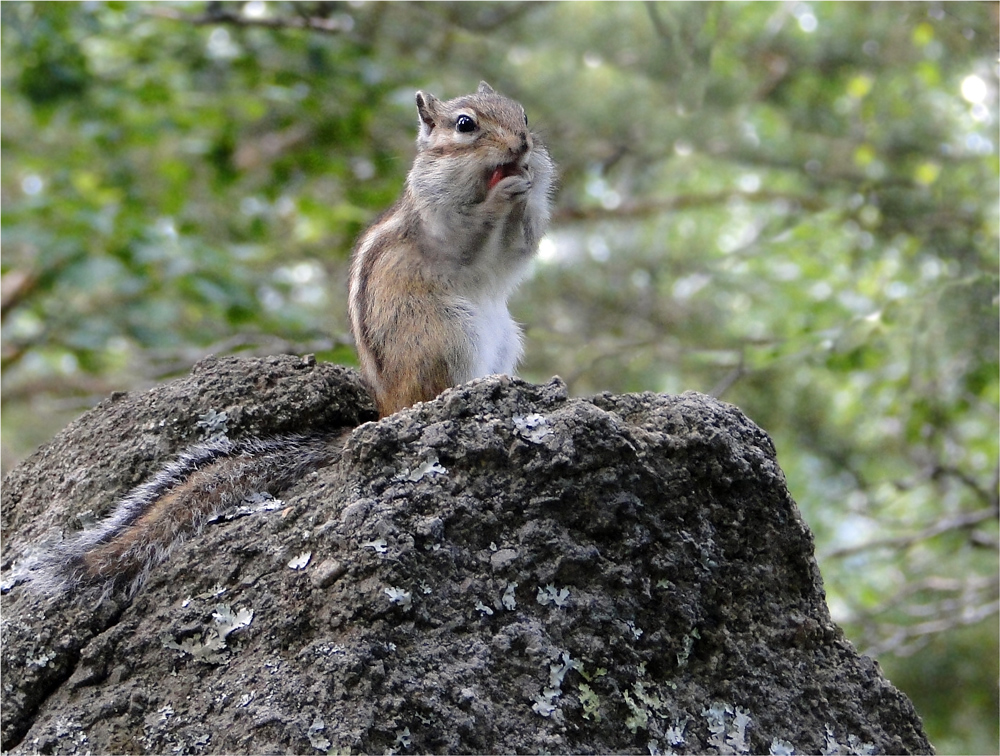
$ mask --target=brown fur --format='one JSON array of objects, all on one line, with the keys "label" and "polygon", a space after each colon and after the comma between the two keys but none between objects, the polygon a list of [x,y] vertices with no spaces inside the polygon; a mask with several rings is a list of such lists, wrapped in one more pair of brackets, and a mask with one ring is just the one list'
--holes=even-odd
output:
[{"label": "brown fur", "polygon": [[[170,544],[186,523],[197,523],[199,514],[224,509],[227,489],[223,482],[239,477],[240,460],[236,458],[223,458],[193,472],[185,482],[162,495],[129,527],[112,540],[95,548],[82,557],[85,577],[92,579],[117,576],[129,579],[142,565],[134,558],[153,544]],[[247,466],[244,459],[241,466]]]},{"label": "brown fur", "polygon": [[[529,131],[522,106],[482,84],[476,93],[445,102],[420,91],[416,97],[420,126],[417,155],[400,199],[364,233],[354,249],[351,276],[350,316],[363,374],[383,418],[418,402],[431,400],[446,388],[492,372],[512,372],[520,349],[520,333],[506,311],[506,299],[535,248],[548,220],[553,166],[538,138]],[[477,128],[467,133],[458,130],[459,118],[472,118]],[[503,178],[491,183],[489,177],[503,165]]]},{"label": "brown fur", "polygon": [[254,512],[253,504],[267,501],[260,494],[277,495],[308,472],[329,463],[340,455],[351,429],[310,435],[292,435],[263,439],[248,438],[235,442],[222,438],[194,445],[119,500],[112,513],[97,525],[31,556],[24,566],[24,575],[39,589],[50,594],[71,588],[81,582],[103,583],[105,595],[118,588],[131,596],[142,584],[152,567],[163,560],[193,532],[199,532],[214,516],[233,511],[235,506],[248,502],[247,515]]},{"label": "brown fur", "polygon": [[358,349],[364,375],[373,392],[381,418],[422,401],[428,401],[455,383],[452,368],[462,357],[462,344],[467,337],[459,324],[446,308],[441,284],[426,278],[414,261],[418,254],[410,241],[398,237],[394,239],[383,239],[369,250],[365,258],[366,280],[379,280],[380,287],[364,287],[360,300],[363,326],[358,328]]}]

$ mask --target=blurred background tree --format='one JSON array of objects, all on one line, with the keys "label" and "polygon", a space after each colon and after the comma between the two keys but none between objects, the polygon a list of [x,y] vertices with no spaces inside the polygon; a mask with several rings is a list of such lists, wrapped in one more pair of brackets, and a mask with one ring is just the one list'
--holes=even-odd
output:
[{"label": "blurred background tree", "polygon": [[206,353],[314,352],[323,359],[355,365],[345,314],[346,265],[352,240],[396,196],[412,155],[417,87],[448,98],[471,91],[481,77],[522,102],[562,168],[554,226],[512,308],[527,327],[526,378],[565,377],[573,393],[699,390],[733,401],[773,436],[792,492],[813,529],[832,611],[861,650],[879,657],[890,678],[913,698],[940,753],[998,752],[998,157],[998,6],[994,3],[254,3],[2,3],[2,265],[3,469],[112,390],[142,388],[181,374]]}]

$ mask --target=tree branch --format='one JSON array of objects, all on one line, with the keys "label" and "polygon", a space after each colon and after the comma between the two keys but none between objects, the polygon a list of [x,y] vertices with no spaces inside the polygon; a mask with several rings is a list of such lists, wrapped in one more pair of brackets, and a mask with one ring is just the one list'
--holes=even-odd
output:
[{"label": "tree branch", "polygon": [[715,398],[721,399],[725,392],[729,390],[734,384],[748,373],[745,362],[745,352],[743,348],[739,348],[739,363],[733,368],[710,390],[709,395]]},{"label": "tree branch", "polygon": [[863,544],[837,549],[827,553],[823,559],[842,558],[873,549],[882,548],[900,549],[909,547],[919,542],[927,540],[951,531],[970,528],[980,523],[990,520],[996,520],[998,515],[996,509],[991,508],[959,515],[941,520],[917,532],[912,534],[877,540]]},{"label": "tree branch", "polygon": [[670,198],[626,203],[614,208],[606,208],[602,206],[559,208],[552,217],[556,222],[607,220],[621,220],[647,217],[672,211],[723,204],[737,197],[749,202],[768,202],[783,201],[797,204],[806,209],[814,211],[825,209],[828,205],[822,199],[817,197],[766,191],[749,192],[735,191],[728,191],[707,194],[685,195]]},{"label": "tree branch", "polygon": [[[926,644],[931,636],[943,633],[965,626],[976,624],[1000,612],[1000,601],[995,600],[984,604],[967,606],[961,611],[913,625],[877,625],[876,629],[867,633],[870,639],[866,639],[868,646],[863,648],[863,653],[876,656],[889,652],[901,656],[910,656]],[[876,636],[880,629],[883,636],[888,632],[888,636],[879,640]]]},{"label": "tree branch", "polygon": [[199,25],[229,24],[246,27],[259,27],[271,29],[295,29],[308,30],[331,34],[339,34],[350,30],[353,26],[353,22],[339,16],[330,18],[310,17],[278,18],[256,18],[228,11],[223,11],[197,16],[189,15],[168,7],[154,6],[145,11],[150,15],[159,18]]},{"label": "tree branch", "polygon": [[4,274],[0,282],[0,318],[6,317],[9,312],[35,291],[41,279],[35,273],[23,270],[13,269]]}]

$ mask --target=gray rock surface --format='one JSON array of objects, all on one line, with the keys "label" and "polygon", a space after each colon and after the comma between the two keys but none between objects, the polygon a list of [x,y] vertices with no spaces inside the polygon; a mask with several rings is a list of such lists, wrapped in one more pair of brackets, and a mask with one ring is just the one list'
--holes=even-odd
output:
[{"label": "gray rock surface", "polygon": [[[283,494],[281,507],[214,523],[174,552],[130,603],[115,598],[96,605],[94,593],[46,599],[17,584],[3,596],[3,749],[21,753],[375,753],[470,752],[797,753],[904,753],[932,751],[912,706],[870,659],[858,655],[829,616],[809,531],[788,493],[769,438],[737,409],[702,395],[633,395],[570,399],[557,378],[542,387],[496,376],[447,391],[436,400],[354,430],[340,462],[309,475]],[[371,418],[371,405],[351,370],[290,358],[203,361],[191,376],[143,394],[117,396],[88,413],[9,475],[3,488],[4,577],[31,544],[73,523],[85,509],[101,515],[120,495],[206,429],[224,423],[230,437],[352,425]]]}]

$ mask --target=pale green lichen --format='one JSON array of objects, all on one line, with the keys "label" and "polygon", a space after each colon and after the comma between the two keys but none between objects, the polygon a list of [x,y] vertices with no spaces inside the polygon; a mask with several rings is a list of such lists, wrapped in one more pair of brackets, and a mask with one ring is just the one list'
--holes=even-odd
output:
[{"label": "pale green lichen", "polygon": [[556,702],[562,695],[561,687],[567,672],[571,669],[580,669],[580,664],[571,658],[567,650],[560,653],[561,662],[557,661],[549,666],[549,684],[540,693],[535,696],[532,710],[544,717],[550,717],[557,709]]},{"label": "pale green lichen", "polygon": [[557,607],[564,607],[568,602],[570,592],[567,588],[558,589],[552,584],[548,584],[543,588],[539,588],[536,598],[537,602],[543,606],[553,604]]},{"label": "pale green lichen", "polygon": [[701,712],[702,716],[708,721],[708,728],[710,733],[709,744],[717,749],[720,753],[731,754],[748,754],[750,747],[746,740],[746,730],[752,719],[746,711],[738,707],[734,710],[731,705],[720,702],[716,702]]},{"label": "pale green lichen", "polygon": [[852,734],[848,734],[846,750],[844,746],[838,742],[833,729],[830,725],[826,725],[825,730],[826,738],[824,747],[821,751],[822,756],[863,756],[869,756],[875,752],[875,746],[871,743],[864,743],[856,736]]},{"label": "pale green lichen", "polygon": [[402,730],[396,732],[396,736],[395,745],[401,746],[405,749],[409,749],[411,746],[411,734],[409,728],[407,727]]},{"label": "pale green lichen", "polygon": [[569,652],[563,651],[560,657],[562,661],[550,665],[550,686],[557,688],[561,688],[562,683],[567,672],[571,669],[578,669],[580,665],[576,661],[571,659]]},{"label": "pale green lichen", "polygon": [[411,471],[409,468],[403,470],[400,474],[396,476],[396,480],[408,482],[416,482],[428,475],[446,475],[448,471],[446,468],[439,464],[439,460],[435,455],[426,460]]},{"label": "pale green lichen", "polygon": [[873,743],[862,743],[858,737],[850,733],[848,737],[848,743],[849,753],[854,754],[857,756],[870,756],[875,753],[875,747]]},{"label": "pale green lichen", "polygon": [[627,691],[623,691],[623,698],[632,713],[626,719],[625,724],[632,733],[636,733],[638,729],[648,729],[649,714],[648,710],[643,706],[634,701]]},{"label": "pale green lichen", "polygon": [[682,719],[674,719],[673,723],[666,729],[665,736],[669,744],[673,746],[681,746],[685,744],[684,731],[690,719],[686,717]]},{"label": "pale green lichen", "polygon": [[41,668],[46,666],[54,657],[44,653],[42,653],[37,656],[30,656],[25,660],[27,665]]},{"label": "pale green lichen", "polygon": [[686,666],[691,652],[693,648],[695,640],[701,637],[696,627],[691,632],[684,636],[682,640],[682,651],[677,654],[678,667],[682,668]]},{"label": "pale green lichen", "polygon": [[266,492],[256,492],[245,497],[238,506],[231,508],[209,520],[209,522],[220,521],[230,521],[245,516],[277,510],[285,506],[284,500],[278,499]]},{"label": "pale green lichen", "polygon": [[287,563],[288,568],[295,570],[304,570],[309,563],[312,555],[311,551],[307,551],[299,554]]},{"label": "pale green lichen", "polygon": [[226,438],[228,430],[227,425],[229,415],[225,412],[217,412],[213,409],[209,409],[206,413],[200,415],[196,424],[203,434],[203,438],[211,441]]},{"label": "pale green lichen", "polygon": [[608,669],[603,667],[599,667],[592,673],[588,673],[585,668],[581,665],[578,670],[583,678],[588,682],[598,679],[607,675],[608,673]]},{"label": "pale green lichen", "polygon": [[377,554],[383,554],[388,551],[387,542],[384,538],[380,538],[360,544],[360,548],[372,548]]},{"label": "pale green lichen", "polygon": [[186,638],[179,643],[167,636],[160,639],[163,646],[189,655],[199,661],[215,664],[226,664],[228,659],[221,653],[228,649],[226,640],[229,635],[238,629],[249,626],[254,616],[253,609],[243,608],[234,613],[229,605],[219,604],[213,614],[216,627],[210,627],[197,639],[193,637]]},{"label": "pale green lichen", "polygon": [[325,729],[325,721],[321,718],[317,716],[307,730],[307,736],[311,744],[315,749],[325,753],[331,748],[331,742],[323,733]]},{"label": "pale green lichen", "polygon": [[[648,729],[649,721],[653,715],[663,718],[667,717],[666,710],[666,704],[655,691],[647,690],[647,683],[640,680],[633,683],[631,696],[627,690],[623,692],[624,699],[631,712],[625,723],[628,728],[634,733],[639,729]],[[644,670],[640,670],[640,674],[644,674]]]},{"label": "pale green lichen", "polygon": [[244,607],[234,614],[230,605],[226,604],[221,604],[216,606],[216,612],[213,612],[213,618],[218,626],[218,630],[220,635],[224,640],[229,634],[238,629],[249,626],[252,621],[254,614],[253,610]]},{"label": "pale green lichen", "polygon": [[579,698],[583,709],[582,718],[598,722],[602,719],[599,712],[600,698],[586,683],[580,683],[578,687],[579,689]]},{"label": "pale green lichen", "polygon": [[841,745],[837,741],[833,731],[831,727],[828,724],[825,728],[826,734],[826,738],[824,746],[821,750],[822,756],[839,756]]},{"label": "pale green lichen", "polygon": [[544,439],[554,433],[548,425],[546,420],[542,415],[535,413],[523,416],[514,416],[513,421],[514,425],[519,435],[532,443],[541,444]]},{"label": "pale green lichen", "polygon": [[391,604],[397,605],[405,609],[410,607],[412,601],[410,592],[400,588],[390,586],[384,589],[384,593],[388,596]]},{"label": "pale green lichen", "polygon": [[501,598],[501,602],[506,610],[511,611],[516,608],[515,590],[518,586],[518,582],[509,582]]},{"label": "pale green lichen", "polygon": [[557,710],[555,703],[561,692],[547,688],[540,693],[536,695],[531,709],[541,716],[548,718]]},{"label": "pale green lichen", "polygon": [[793,756],[795,752],[793,745],[788,742],[775,737],[769,747],[769,752],[770,756]]}]

